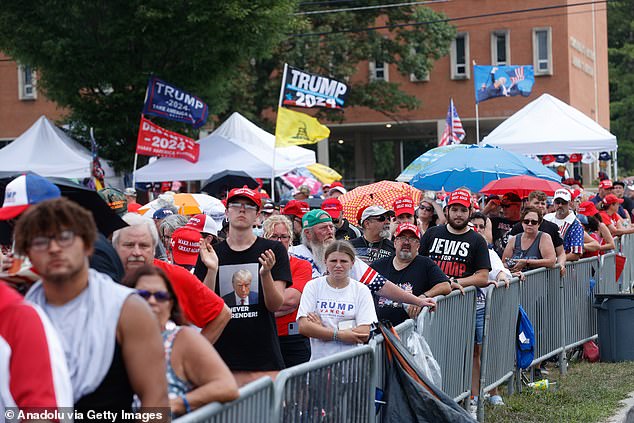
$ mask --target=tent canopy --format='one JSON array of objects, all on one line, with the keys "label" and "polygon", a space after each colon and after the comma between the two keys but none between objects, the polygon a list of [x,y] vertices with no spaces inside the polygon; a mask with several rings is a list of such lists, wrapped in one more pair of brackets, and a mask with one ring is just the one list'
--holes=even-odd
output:
[{"label": "tent canopy", "polygon": [[200,140],[200,155],[197,163],[192,163],[182,159],[166,158],[161,158],[139,169],[136,173],[136,181],[141,182],[149,182],[169,180],[205,180],[214,174],[224,170],[242,170],[252,177],[257,178],[270,178],[273,172],[272,165],[275,157],[275,177],[284,174],[298,167],[303,167],[316,163],[315,153],[311,150],[295,146],[282,148],[274,148],[276,138],[236,112],[231,115],[224,123],[208,136]]},{"label": "tent canopy", "polygon": [[[51,123],[45,116],[41,116],[30,128],[8,145],[0,150],[0,172],[22,172],[31,171],[45,177],[78,178],[86,178],[92,176],[92,155],[87,149],[71,138],[60,129]],[[102,166],[107,176],[114,176],[113,170],[102,160]]]},{"label": "tent canopy", "polygon": [[613,151],[617,149],[617,141],[615,136],[580,111],[558,99],[548,94],[544,94],[537,99],[528,104],[503,122],[481,141],[485,144],[494,145],[516,153],[528,155],[555,154],[569,154],[602,151]]}]

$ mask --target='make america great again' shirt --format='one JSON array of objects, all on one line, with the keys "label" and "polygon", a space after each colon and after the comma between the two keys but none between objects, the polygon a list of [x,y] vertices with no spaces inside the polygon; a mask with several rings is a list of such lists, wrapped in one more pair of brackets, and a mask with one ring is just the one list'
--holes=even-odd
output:
[{"label": "'make america great again' shirt", "polygon": [[440,268],[445,274],[451,277],[461,278],[470,276],[480,269],[485,269],[490,270],[491,266],[486,241],[482,236],[472,230],[460,235],[453,234],[448,231],[446,225],[430,227],[424,234],[421,240],[421,245],[419,251],[421,255],[429,256]]}]

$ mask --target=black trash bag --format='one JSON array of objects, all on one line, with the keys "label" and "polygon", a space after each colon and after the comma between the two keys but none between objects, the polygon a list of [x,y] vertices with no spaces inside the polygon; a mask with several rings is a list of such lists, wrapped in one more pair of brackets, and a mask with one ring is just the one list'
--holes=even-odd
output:
[{"label": "black trash bag", "polygon": [[387,372],[385,395],[384,417],[383,422],[388,423],[404,423],[413,422],[446,423],[474,422],[469,413],[458,405],[455,401],[434,385],[429,380],[417,366],[415,360],[391,328],[381,322],[379,328],[384,338],[386,349],[385,367]]}]

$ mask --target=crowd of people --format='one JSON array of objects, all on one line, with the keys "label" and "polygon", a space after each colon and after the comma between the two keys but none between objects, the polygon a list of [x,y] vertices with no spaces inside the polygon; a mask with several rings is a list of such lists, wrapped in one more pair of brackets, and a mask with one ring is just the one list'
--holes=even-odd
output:
[{"label": "crowd of people", "polygon": [[[0,407],[72,407],[86,412],[91,409],[142,410],[148,407],[166,407],[175,418],[214,401],[226,402],[238,398],[240,387],[265,375],[274,378],[280,370],[367,343],[374,322],[387,320],[396,325],[419,314],[423,307],[435,308],[434,297],[472,286],[477,290],[472,402],[477,403],[480,350],[488,286],[508,286],[511,277],[524,278],[523,272],[540,267],[558,267],[563,277],[568,262],[614,250],[614,238],[634,231],[631,221],[634,205],[621,182],[601,181],[597,195],[587,194],[579,184],[557,190],[552,197],[535,190],[524,199],[513,192],[486,197],[462,188],[449,193],[427,192],[417,205],[411,197],[399,197],[391,204],[373,204],[358,210],[356,222],[345,218],[339,197],[347,192],[340,182],[326,187],[319,209],[309,207],[309,191],[298,189],[293,199],[280,207],[257,190],[235,187],[222,198],[227,212],[219,216],[217,211],[185,216],[167,200],[162,208],[143,214],[134,189],[104,191],[103,198],[128,224],[107,237],[99,233],[92,213],[64,197],[52,182],[31,173],[8,183],[0,217],[13,231],[13,246],[1,256],[5,283],[0,282]],[[504,404],[495,390],[489,399],[493,404]]]}]

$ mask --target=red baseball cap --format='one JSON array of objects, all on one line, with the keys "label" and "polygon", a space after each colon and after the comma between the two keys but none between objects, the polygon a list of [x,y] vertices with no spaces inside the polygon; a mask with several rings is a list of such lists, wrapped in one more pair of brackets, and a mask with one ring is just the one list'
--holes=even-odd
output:
[{"label": "red baseball cap", "polygon": [[417,236],[418,238],[422,237],[419,229],[416,225],[409,223],[401,223],[403,224],[399,224],[394,234],[395,237],[397,237],[402,233],[407,231],[411,232]]},{"label": "red baseball cap", "polygon": [[459,204],[469,208],[471,207],[471,196],[469,192],[465,190],[459,189],[449,194],[449,198],[446,206],[450,206],[453,204]]},{"label": "red baseball cap", "polygon": [[218,226],[214,219],[209,216],[205,214],[198,214],[191,217],[185,226],[186,227],[194,230],[200,233],[208,233],[216,236],[218,232]]},{"label": "red baseball cap", "polygon": [[393,205],[393,209],[395,213],[395,216],[399,216],[406,213],[414,216],[414,203],[412,197],[400,197],[394,201]]},{"label": "red baseball cap", "polygon": [[304,201],[294,200],[290,200],[285,206],[281,214],[288,215],[292,215],[301,218],[309,211],[310,211],[310,207],[308,203]]},{"label": "red baseball cap", "polygon": [[182,227],[175,230],[172,235],[171,241],[171,245],[174,263],[180,265],[195,266],[200,250],[200,233],[193,229],[186,227]]},{"label": "red baseball cap", "polygon": [[599,182],[599,188],[606,189],[612,189],[613,187],[612,181],[608,179],[605,179]]},{"label": "red baseball cap", "polygon": [[246,185],[241,188],[235,188],[231,190],[227,196],[227,204],[234,198],[240,197],[245,198],[253,202],[258,208],[258,210],[262,208],[262,201],[261,197],[260,192],[249,189]]},{"label": "red baseball cap", "polygon": [[598,212],[598,211],[594,203],[590,201],[587,201],[580,203],[578,207],[578,212],[586,216],[595,216]]},{"label": "red baseball cap", "polygon": [[339,199],[335,198],[330,198],[323,201],[321,205],[321,209],[325,211],[330,215],[332,219],[339,219],[340,215],[343,210],[343,206]]},{"label": "red baseball cap", "polygon": [[608,194],[603,200],[603,202],[607,205],[616,204],[614,203],[622,204],[624,201],[624,199],[621,199],[617,197],[617,196],[613,194]]}]

